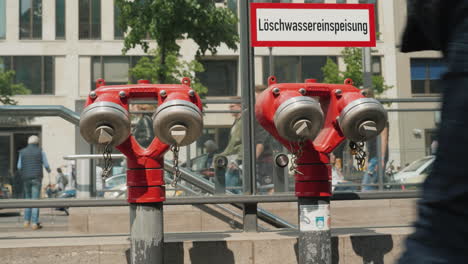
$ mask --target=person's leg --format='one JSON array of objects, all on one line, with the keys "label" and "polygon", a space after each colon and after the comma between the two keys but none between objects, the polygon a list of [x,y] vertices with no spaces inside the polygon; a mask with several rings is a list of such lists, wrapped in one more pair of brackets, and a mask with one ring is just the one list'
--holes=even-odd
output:
[{"label": "person's leg", "polygon": [[[31,197],[33,199],[38,199],[40,198],[41,188],[41,184],[40,180],[34,180],[33,182],[32,180]],[[33,208],[32,210],[31,221],[33,225],[38,224],[39,222],[39,208]]]},{"label": "person's leg", "polygon": [[[377,173],[376,168],[378,160],[377,157],[372,157],[368,162],[368,167],[362,179],[362,184],[372,184],[377,183]],[[375,186],[362,186],[362,191],[370,191],[375,190],[378,188]]]},{"label": "person's leg", "polygon": [[432,171],[423,184],[423,191],[421,200],[418,204],[418,218],[415,224],[415,232],[408,237],[406,250],[399,262],[400,264],[421,263],[413,260],[420,259],[426,259],[430,256],[437,259],[431,259],[423,263],[468,263],[468,246],[466,242],[468,235],[468,212],[467,208],[468,200],[468,163],[466,159],[466,151],[468,147],[468,39],[468,19],[466,12],[468,5],[468,0],[454,1],[452,5],[446,5],[454,9],[451,16],[447,17],[443,16],[444,23],[439,29],[449,31],[447,42],[444,58],[448,68],[448,72],[440,83],[442,85],[443,97],[441,120],[438,133],[438,146]]},{"label": "person's leg", "polygon": [[[239,185],[239,170],[237,169],[230,169],[228,168],[226,172],[226,176],[225,183],[226,188],[229,187],[238,187]],[[241,192],[237,189],[228,189],[234,193],[239,193]]]},{"label": "person's leg", "polygon": [[424,264],[443,264],[462,263],[466,263],[466,257],[462,256],[457,253],[453,254],[453,252],[446,251],[445,249],[439,249],[430,247],[418,242],[411,239],[408,239],[405,244],[406,244],[406,250],[399,260],[399,263]]},{"label": "person's leg", "polygon": [[[467,175],[468,167],[466,160],[466,150],[468,146],[468,103],[468,77],[450,78],[443,80],[444,88],[444,93],[441,122],[438,135],[439,144],[432,171],[423,184],[423,192],[421,200],[418,204],[418,218],[415,224],[415,232],[408,237],[406,250],[399,262],[400,264],[419,263],[467,263],[468,257],[468,247],[465,242],[468,235],[468,213],[467,209],[468,197],[468,179]],[[425,262],[413,261],[420,258],[429,260]],[[465,261],[452,261],[456,257]]]},{"label": "person's leg", "polygon": [[272,162],[261,161],[257,161],[256,175],[257,181],[258,192],[261,193],[270,193],[273,189],[273,166]]},{"label": "person's leg", "polygon": [[[28,180],[27,180],[23,182],[23,188],[24,198],[27,199],[31,199],[31,182]],[[31,208],[25,208],[24,211],[24,224],[26,228],[29,224],[31,220]]]}]

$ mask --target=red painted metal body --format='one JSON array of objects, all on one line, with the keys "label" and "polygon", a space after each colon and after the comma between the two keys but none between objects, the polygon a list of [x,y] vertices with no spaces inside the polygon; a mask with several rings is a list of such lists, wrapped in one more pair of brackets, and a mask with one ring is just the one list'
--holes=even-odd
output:
[{"label": "red painted metal body", "polygon": [[[351,102],[357,99],[364,97],[358,88],[354,87],[351,80],[347,79],[344,84],[328,84],[318,83],[313,79],[309,79],[304,83],[276,83],[276,78],[273,76],[269,78],[269,87],[261,94],[257,97],[255,110],[257,119],[259,123],[281,143],[292,152],[296,152],[299,144],[288,141],[279,135],[274,124],[274,115],[279,106],[288,99],[299,96],[308,96],[312,97],[320,102],[325,119],[323,127],[316,138],[312,141],[308,139],[303,146],[303,154],[298,160],[298,172],[295,176],[296,197],[326,197],[331,196],[331,166],[329,162],[329,153],[335,149],[345,138],[339,127],[337,120],[342,110]],[[271,91],[278,87],[280,91],[277,95]],[[302,87],[306,92],[304,95],[299,92]]]},{"label": "red painted metal body", "polygon": [[[157,138],[145,149],[141,147],[132,134],[121,144],[115,147],[127,157],[127,199],[129,203],[148,203],[161,202],[165,200],[164,173],[163,169],[164,163],[163,156],[170,146],[162,142]],[[185,100],[194,104],[202,111],[202,102],[198,95],[190,96],[188,92],[191,90],[190,85],[190,79],[184,78],[181,84],[151,84],[145,80],[138,81],[138,84],[106,86],[104,80],[100,79],[97,81],[96,98],[88,97],[86,106],[96,102],[112,102],[120,105],[128,111],[130,99],[147,98],[157,100],[158,105],[170,100]],[[165,96],[159,95],[162,90],[166,92]],[[121,96],[124,92],[126,96]]]}]

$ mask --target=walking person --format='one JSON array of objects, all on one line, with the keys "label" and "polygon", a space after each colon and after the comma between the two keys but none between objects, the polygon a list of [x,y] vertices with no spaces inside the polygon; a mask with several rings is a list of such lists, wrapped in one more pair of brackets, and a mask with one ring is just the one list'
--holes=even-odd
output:
[{"label": "walking person", "polygon": [[403,264],[429,264],[468,263],[468,247],[466,243],[468,232],[468,164],[466,160],[466,150],[468,146],[468,89],[468,0],[451,1],[433,0],[409,0],[408,5],[408,16],[406,28],[402,42],[402,52],[408,52],[426,50],[438,50],[442,52],[447,69],[440,84],[442,86],[443,96],[441,120],[438,133],[438,145],[432,170],[424,182],[422,197],[418,204],[418,216],[413,234],[409,235],[406,241],[406,249],[398,263]]},{"label": "walking person", "polygon": [[67,185],[68,185],[68,181],[67,176],[64,175],[61,168],[57,168],[57,175],[56,177],[57,189],[59,192],[64,191]]},{"label": "walking person", "polygon": [[[43,166],[49,174],[51,171],[45,154],[39,146],[39,137],[34,135],[28,138],[28,145],[19,151],[19,157],[17,167],[20,173],[24,188],[24,198],[29,199],[39,199],[40,195],[43,175]],[[24,227],[28,227],[31,225],[32,229],[35,230],[42,228],[42,227],[39,221],[39,208],[26,208],[24,211]]]},{"label": "walking person", "polygon": [[[229,106],[230,111],[236,111],[231,114],[235,119],[230,132],[230,137],[227,145],[223,152],[217,155],[224,156],[228,159],[228,162],[225,179],[225,186],[235,188],[230,191],[237,194],[241,192],[240,190],[242,185],[241,173],[242,157],[242,135],[241,104],[237,103],[234,103]],[[235,97],[231,99],[239,100],[241,97]]]}]

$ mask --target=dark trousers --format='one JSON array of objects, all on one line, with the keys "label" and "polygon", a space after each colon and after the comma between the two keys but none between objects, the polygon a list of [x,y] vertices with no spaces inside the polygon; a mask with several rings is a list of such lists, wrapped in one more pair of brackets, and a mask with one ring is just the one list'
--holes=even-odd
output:
[{"label": "dark trousers", "polygon": [[468,263],[468,161],[467,157],[468,145],[468,73],[464,75],[447,75],[443,81],[444,89],[442,112],[442,118],[439,131],[437,154],[433,169],[424,184],[422,199],[418,202],[418,218],[415,224],[415,232],[409,236],[406,242],[406,250],[399,262],[416,264],[423,263]]}]

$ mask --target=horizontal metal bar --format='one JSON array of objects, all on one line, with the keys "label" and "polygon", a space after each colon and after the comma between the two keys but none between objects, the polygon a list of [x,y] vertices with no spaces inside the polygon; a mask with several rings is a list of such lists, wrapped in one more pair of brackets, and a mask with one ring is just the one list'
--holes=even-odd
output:
[{"label": "horizontal metal bar", "polygon": [[[428,112],[439,111],[442,109],[438,108],[396,108],[394,109],[386,108],[386,111],[391,112]],[[203,110],[203,113],[208,114],[212,114],[219,113],[223,114],[230,113],[241,113],[241,111],[237,110],[205,110],[207,109]],[[155,111],[131,111],[130,114],[151,114],[151,116],[154,112]]]},{"label": "horizontal metal bar", "polygon": [[[203,113],[207,114],[220,113],[241,113],[241,111],[237,110],[208,110],[204,109],[203,112]],[[130,114],[154,114],[154,111],[131,111]]]},{"label": "horizontal metal bar", "polygon": [[377,100],[383,103],[425,103],[436,102],[440,102],[443,100],[439,97],[422,97],[420,98],[377,98]]},{"label": "horizontal metal bar", "polygon": [[[202,99],[202,103],[207,104],[240,104],[242,100],[238,99]],[[157,104],[157,101],[155,100],[138,100],[134,99],[130,101],[130,104]]]},{"label": "horizontal metal bar", "polygon": [[[76,155],[68,155],[63,157],[63,159],[68,160],[87,159],[102,159],[104,158],[102,154],[78,154]],[[111,154],[111,158],[118,159],[122,159],[126,158],[125,155],[121,154]]]},{"label": "horizontal metal bar", "polygon": [[78,126],[79,125],[80,117],[77,113],[61,105],[7,105],[9,106],[2,105],[0,108],[0,116],[10,115],[15,116],[27,116],[31,117],[54,116],[58,116],[71,123]]},{"label": "horizontal metal bar", "polygon": [[129,104],[157,104],[158,102],[157,100],[151,99],[130,99]]},{"label": "horizontal metal bar", "polygon": [[[189,197],[167,198],[164,204],[169,205],[210,204],[221,204],[244,203],[266,203],[289,202],[297,202],[297,197],[292,194],[283,194],[281,195],[240,195],[196,196]],[[15,199],[0,200],[0,208],[43,208],[66,207],[100,207],[123,206],[129,205],[125,199],[45,199],[37,200]],[[420,191],[407,191],[385,192],[344,192],[336,193],[332,196],[332,200],[363,200],[386,199],[395,199],[416,198],[420,197]]]},{"label": "horizontal metal bar", "polygon": [[294,202],[298,200],[294,195],[290,194],[285,194],[283,195],[218,195],[214,196],[192,197],[180,197],[172,199],[168,198],[166,202],[169,205],[176,205],[195,204],[199,203],[206,204],[212,204],[235,203],[264,203],[287,202]]},{"label": "horizontal metal bar", "polygon": [[237,110],[204,110],[203,113],[210,114],[218,113],[222,114],[231,113],[241,113],[241,111]]},{"label": "horizontal metal bar", "polygon": [[[342,184],[334,184],[333,187],[353,187],[370,186],[380,186],[380,184],[369,184],[351,183],[344,183]],[[399,182],[401,183],[393,182],[391,183],[383,183],[383,185],[388,186],[399,186],[403,185],[408,186],[419,186],[423,184],[421,183],[407,183]]]},{"label": "horizontal metal bar", "polygon": [[241,99],[202,99],[202,102],[206,104],[241,104]]},{"label": "horizontal metal bar", "polygon": [[[377,98],[380,102],[385,103],[422,103],[441,102],[441,97],[417,97],[415,98]],[[202,99],[203,104],[224,104],[241,103],[241,99]],[[131,100],[130,104],[157,104],[157,100]]]},{"label": "horizontal metal bar", "polygon": [[373,191],[371,192],[338,192],[334,193],[331,199],[335,201],[348,200],[370,200],[391,199],[400,199],[421,198],[421,191]]},{"label": "horizontal metal bar", "polygon": [[439,111],[442,109],[438,108],[398,108],[396,109],[386,109],[387,112],[432,112]]},{"label": "horizontal metal bar", "polygon": [[[442,109],[438,108],[401,108],[391,109],[387,108],[386,111],[389,112],[430,112],[439,111]],[[241,113],[241,111],[235,110],[204,110],[203,113],[208,114],[214,114],[218,113],[220,114],[237,113]],[[155,112],[153,111],[132,111],[131,114],[152,114]]]},{"label": "horizontal metal bar", "polygon": [[4,209],[13,208],[52,208],[75,207],[103,207],[124,206],[128,206],[128,202],[124,199],[74,199],[70,198],[66,199],[59,198],[55,199],[42,199],[38,200],[20,199],[6,199],[0,201],[0,208]]}]

